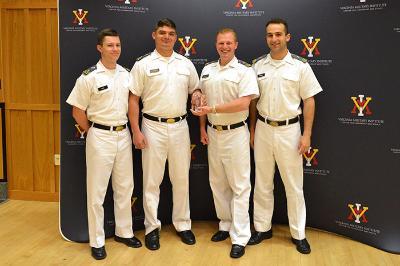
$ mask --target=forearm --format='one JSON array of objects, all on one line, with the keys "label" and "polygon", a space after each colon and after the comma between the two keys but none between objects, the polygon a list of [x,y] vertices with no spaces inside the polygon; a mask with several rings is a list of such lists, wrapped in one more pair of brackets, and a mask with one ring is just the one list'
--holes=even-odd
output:
[{"label": "forearm", "polygon": [[256,107],[258,100],[258,98],[256,98],[251,101],[249,109],[249,119],[250,125],[249,123],[250,131],[254,132],[255,130],[256,123],[257,119],[257,111]]},{"label": "forearm", "polygon": [[215,105],[215,111],[218,113],[232,113],[239,112],[243,111],[248,110],[252,96],[250,95],[248,96],[244,96],[227,103]]},{"label": "forearm", "polygon": [[80,109],[77,107],[73,106],[72,115],[75,120],[78,124],[80,128],[87,132],[89,128],[90,127],[89,122],[87,118],[86,112],[84,110]]},{"label": "forearm", "polygon": [[200,130],[205,130],[206,128],[206,126],[207,116],[205,115],[199,117]]},{"label": "forearm", "polygon": [[128,116],[131,127],[131,130],[134,135],[136,132],[140,132],[139,121],[139,97],[130,93],[129,99],[128,112]]},{"label": "forearm", "polygon": [[314,117],[315,109],[315,102],[314,97],[310,97],[310,98],[305,99],[303,103],[303,113],[304,125],[303,136],[311,137],[312,133],[312,129]]}]

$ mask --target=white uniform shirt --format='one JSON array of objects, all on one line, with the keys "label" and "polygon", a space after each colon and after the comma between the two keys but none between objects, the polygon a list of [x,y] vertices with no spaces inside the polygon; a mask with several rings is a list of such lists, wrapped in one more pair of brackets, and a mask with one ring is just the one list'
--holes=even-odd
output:
[{"label": "white uniform shirt", "polygon": [[253,67],[255,70],[260,91],[260,97],[257,106],[259,113],[264,117],[277,121],[289,119],[297,116],[302,113],[300,105],[301,101],[319,93],[322,89],[310,66],[305,59],[299,57],[288,52],[288,53],[283,59],[278,61],[271,58],[270,54],[261,57],[255,60]]},{"label": "white uniform shirt", "polygon": [[142,98],[143,106],[142,112],[153,116],[166,118],[171,117],[177,117],[186,114],[188,94],[191,94],[197,88],[199,81],[197,72],[193,64],[190,60],[183,56],[174,52],[169,59],[162,56],[155,50],[151,54],[143,56],[137,60],[132,69],[131,73],[133,84],[130,90],[134,94]]},{"label": "white uniform shirt", "polygon": [[99,61],[96,66],[84,71],[81,76],[77,79],[76,83],[66,102],[71,105],[75,106],[82,110],[85,110],[87,115],[88,120],[97,123],[104,125],[113,126],[122,125],[127,123],[128,102],[130,82],[131,81],[129,73],[126,69],[119,65],[117,65],[115,70],[109,70]]},{"label": "white uniform shirt", "polygon": [[[200,81],[200,88],[207,98],[207,106],[214,106],[230,102],[241,97],[252,95],[255,99],[259,94],[255,73],[251,67],[234,57],[227,65],[221,67],[218,61],[207,64],[202,71]],[[207,114],[209,122],[216,125],[228,125],[237,123],[246,120],[248,116],[248,110],[245,111],[230,113]]]}]

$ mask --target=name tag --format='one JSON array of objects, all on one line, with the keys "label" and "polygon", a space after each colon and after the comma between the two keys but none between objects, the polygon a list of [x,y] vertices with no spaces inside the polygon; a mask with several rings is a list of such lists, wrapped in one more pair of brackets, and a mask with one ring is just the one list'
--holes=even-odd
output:
[{"label": "name tag", "polygon": [[150,73],[156,73],[160,71],[158,68],[156,69],[152,69],[151,68]]},{"label": "name tag", "polygon": [[266,76],[265,75],[265,73],[262,73],[257,75],[258,78]]},{"label": "name tag", "polygon": [[203,78],[208,78],[209,76],[209,74],[206,74],[201,77]]},{"label": "name tag", "polygon": [[106,85],[101,87],[100,88],[99,86],[98,91],[102,91],[108,89],[108,86]]}]

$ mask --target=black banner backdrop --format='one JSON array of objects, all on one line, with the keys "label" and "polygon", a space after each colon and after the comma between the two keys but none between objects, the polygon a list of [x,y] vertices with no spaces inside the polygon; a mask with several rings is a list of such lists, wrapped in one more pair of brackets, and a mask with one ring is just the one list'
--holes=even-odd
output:
[{"label": "black banner backdrop", "polygon": [[[400,185],[400,124],[396,107],[400,97],[398,71],[400,36],[400,2],[393,0],[348,0],[326,1],[311,0],[299,1],[279,0],[263,1],[259,0],[195,1],[172,0],[168,1],[144,0],[96,0],[89,1],[67,0],[59,1],[59,26],[61,81],[61,140],[62,158],[60,190],[60,229],[63,236],[71,241],[88,242],[86,203],[85,136],[79,132],[71,115],[71,108],[65,101],[82,71],[96,63],[100,57],[95,48],[97,31],[110,26],[120,32],[122,43],[122,55],[118,63],[131,69],[137,57],[154,50],[154,44],[151,35],[154,25],[160,18],[169,17],[177,23],[179,39],[175,50],[189,57],[200,72],[205,63],[218,58],[214,48],[215,32],[222,27],[231,27],[237,30],[239,41],[237,57],[248,62],[268,52],[264,39],[266,21],[273,17],[281,17],[287,19],[292,37],[289,47],[291,52],[307,58],[325,91],[316,96],[317,108],[312,140],[312,148],[304,156],[304,186],[307,208],[307,226],[337,233],[389,252],[400,253],[400,198],[398,192]],[[208,182],[208,170],[206,150],[199,141],[198,123],[196,118],[188,115],[192,144],[192,161],[190,175],[190,194],[191,214],[192,220],[212,220],[216,218],[211,192]],[[134,154],[135,184],[133,203],[134,230],[143,228],[141,153],[136,150]],[[166,173],[161,189],[159,216],[163,223],[171,223],[171,185]],[[277,173],[276,178],[274,223],[287,223],[284,189]],[[111,187],[104,202],[106,236],[114,235],[114,223]]]}]

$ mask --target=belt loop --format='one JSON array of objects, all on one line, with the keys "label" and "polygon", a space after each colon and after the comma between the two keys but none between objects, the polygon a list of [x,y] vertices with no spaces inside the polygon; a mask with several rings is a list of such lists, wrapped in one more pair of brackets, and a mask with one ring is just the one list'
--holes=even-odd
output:
[{"label": "belt loop", "polygon": [[265,116],[264,122],[267,123],[268,123],[268,116]]},{"label": "belt loop", "polygon": [[158,122],[161,122],[161,117],[158,117]]},{"label": "belt loop", "polygon": [[230,130],[230,126],[232,125],[227,125],[228,130]]},{"label": "belt loop", "polygon": [[286,126],[289,125],[289,119],[287,117],[286,122]]},{"label": "belt loop", "polygon": [[114,127],[112,126],[111,125],[109,131],[112,132]]}]

